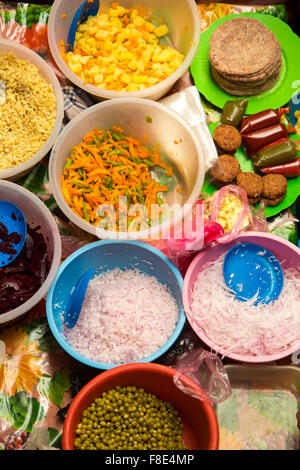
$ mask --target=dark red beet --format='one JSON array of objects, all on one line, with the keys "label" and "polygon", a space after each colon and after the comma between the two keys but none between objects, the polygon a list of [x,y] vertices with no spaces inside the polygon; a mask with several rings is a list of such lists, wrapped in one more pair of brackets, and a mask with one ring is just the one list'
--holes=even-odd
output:
[{"label": "dark red beet", "polygon": [[27,235],[25,244],[19,256],[9,265],[0,269],[0,314],[13,310],[23,304],[33,296],[40,288],[49,272],[50,264],[47,254],[47,247],[42,234],[39,233],[40,227],[33,228],[27,227]]}]

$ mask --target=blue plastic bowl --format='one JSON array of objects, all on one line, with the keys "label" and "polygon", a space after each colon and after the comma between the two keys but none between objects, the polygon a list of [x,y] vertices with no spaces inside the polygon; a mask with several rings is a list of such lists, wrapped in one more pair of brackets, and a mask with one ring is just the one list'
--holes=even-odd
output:
[{"label": "blue plastic bowl", "polygon": [[109,271],[115,268],[124,269],[137,268],[144,273],[155,277],[169,288],[177,303],[180,312],[177,326],[170,338],[161,348],[151,355],[137,362],[151,362],[156,360],[161,356],[173,345],[180,335],[186,320],[182,303],[182,295],[183,279],[179,271],[167,257],[157,249],[143,242],[119,241],[105,240],[90,244],[78,250],[64,261],[60,267],[54,283],[47,296],[46,308],[49,325],[56,340],[68,354],[83,364],[102,370],[108,370],[121,364],[107,364],[96,362],[81,355],[70,346],[63,335],[63,312],[70,293],[81,275],[91,269],[97,268],[97,273]]}]

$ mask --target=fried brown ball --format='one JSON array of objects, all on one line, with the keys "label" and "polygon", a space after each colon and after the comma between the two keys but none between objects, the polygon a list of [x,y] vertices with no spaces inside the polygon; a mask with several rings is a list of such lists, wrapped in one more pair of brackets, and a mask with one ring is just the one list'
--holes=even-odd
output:
[{"label": "fried brown ball", "polygon": [[287,179],[283,175],[277,174],[269,174],[262,177],[263,189],[262,196],[268,200],[274,200],[285,196],[287,191]]},{"label": "fried brown ball", "polygon": [[285,197],[285,194],[283,194],[283,195],[275,199],[270,199],[263,197],[262,200],[264,202],[265,206],[272,207],[274,207],[281,203]]},{"label": "fried brown ball", "polygon": [[231,155],[224,154],[219,157],[217,163],[212,167],[210,171],[210,175],[214,181],[213,180],[213,184],[218,188],[229,184],[234,184],[237,176],[241,171],[239,162]]},{"label": "fried brown ball", "polygon": [[242,140],[241,136],[238,130],[234,127],[230,125],[220,125],[214,130],[213,134],[213,138],[215,142],[219,147],[227,152],[234,152],[241,146]]},{"label": "fried brown ball", "polygon": [[243,172],[238,175],[236,181],[238,186],[242,187],[247,193],[248,199],[250,204],[255,204],[259,202],[262,194],[263,186],[262,177],[254,173],[248,172]]}]

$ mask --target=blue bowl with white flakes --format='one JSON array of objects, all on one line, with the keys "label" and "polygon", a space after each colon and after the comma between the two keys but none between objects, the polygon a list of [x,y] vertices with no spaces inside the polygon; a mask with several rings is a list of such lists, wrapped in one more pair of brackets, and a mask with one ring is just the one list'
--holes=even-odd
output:
[{"label": "blue bowl with white flakes", "polygon": [[[102,370],[110,369],[119,365],[137,362],[151,362],[156,360],[166,352],[180,336],[186,320],[182,303],[183,277],[167,256],[147,243],[131,241],[104,240],[93,243],[81,248],[64,261],[60,267],[54,283],[48,294],[46,305],[48,322],[54,336],[62,348],[70,355],[83,364]],[[95,268],[95,273],[88,286],[79,319],[73,328],[69,330],[64,321],[64,310],[71,292],[80,277],[86,272]]]}]

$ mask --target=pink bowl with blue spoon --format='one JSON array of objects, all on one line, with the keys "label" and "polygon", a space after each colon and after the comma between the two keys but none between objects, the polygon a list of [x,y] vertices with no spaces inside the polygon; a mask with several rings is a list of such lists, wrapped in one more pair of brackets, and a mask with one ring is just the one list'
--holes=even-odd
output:
[{"label": "pink bowl with blue spoon", "polygon": [[254,303],[257,307],[258,303],[266,304],[277,299],[282,291],[284,278],[282,269],[280,264],[276,257],[268,250],[260,245],[249,243],[240,243],[229,250],[224,258],[223,271],[224,279],[228,288],[230,288],[235,295],[237,299],[244,302],[252,299],[256,299]]}]

